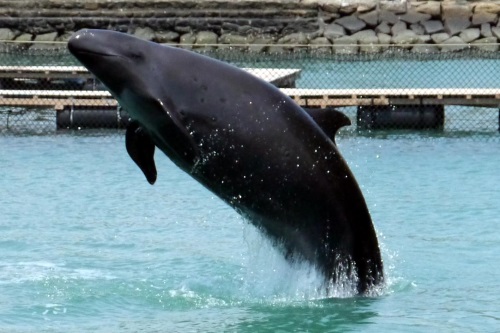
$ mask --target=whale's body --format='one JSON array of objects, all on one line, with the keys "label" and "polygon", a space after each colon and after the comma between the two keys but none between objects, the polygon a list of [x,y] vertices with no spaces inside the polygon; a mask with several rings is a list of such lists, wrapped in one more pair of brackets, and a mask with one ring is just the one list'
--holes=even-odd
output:
[{"label": "whale's body", "polygon": [[264,81],[228,64],[188,51],[144,41],[128,35],[104,30],[83,30],[76,33],[69,42],[69,49],[76,58],[103,82],[113,95],[134,120],[126,133],[127,150],[152,184],[157,179],[153,156],[156,146],[178,166],[247,218],[265,233],[282,246],[287,257],[312,262],[325,276],[326,280],[334,280],[341,272],[356,273],[358,291],[362,293],[383,281],[383,267],[376,235],[364,198],[354,177],[335,145],[334,136],[337,129],[349,122],[341,113],[306,112],[278,89]]}]

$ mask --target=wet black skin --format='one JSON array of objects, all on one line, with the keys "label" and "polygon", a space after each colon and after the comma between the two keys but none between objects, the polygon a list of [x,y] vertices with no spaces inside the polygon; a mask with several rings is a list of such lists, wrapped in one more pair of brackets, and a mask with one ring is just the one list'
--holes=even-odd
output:
[{"label": "wet black skin", "polygon": [[185,50],[158,45],[124,34],[101,30],[83,30],[76,33],[69,42],[69,50],[79,61],[101,80],[134,120],[127,132],[127,150],[152,184],[156,179],[153,155],[155,145],[178,166],[222,199],[282,246],[285,255],[292,260],[307,260],[323,272],[327,281],[334,280],[342,269],[358,275],[358,291],[362,293],[383,282],[383,267],[376,235],[364,198],[355,179],[334,143],[334,136],[339,127],[350,124],[349,119],[338,112],[305,111],[275,87],[231,65]]}]

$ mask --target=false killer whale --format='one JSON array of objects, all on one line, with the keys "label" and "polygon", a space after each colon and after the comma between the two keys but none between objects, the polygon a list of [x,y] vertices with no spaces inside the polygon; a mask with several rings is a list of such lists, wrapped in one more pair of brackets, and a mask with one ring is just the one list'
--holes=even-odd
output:
[{"label": "false killer whale", "polygon": [[333,142],[338,128],[351,123],[346,116],[336,111],[305,111],[276,87],[229,64],[187,50],[155,44],[126,34],[110,31],[85,29],[75,33],[68,42],[69,51],[105,85],[132,119],[126,133],[126,146],[128,153],[144,173],[149,183],[154,184],[157,175],[153,157],[156,146],[177,165],[244,216],[277,244],[289,260],[305,260],[311,263],[325,276],[326,282],[335,281],[344,273],[353,278],[360,293],[366,293],[371,287],[383,283],[383,266],[376,234],[362,193],[353,175]]}]

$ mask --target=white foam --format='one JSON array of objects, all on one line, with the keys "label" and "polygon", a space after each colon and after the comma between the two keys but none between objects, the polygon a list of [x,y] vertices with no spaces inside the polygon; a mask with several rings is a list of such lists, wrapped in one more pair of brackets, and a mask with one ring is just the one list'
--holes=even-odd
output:
[{"label": "white foam", "polygon": [[84,280],[113,279],[113,276],[99,269],[75,268],[66,267],[65,263],[55,263],[47,261],[30,261],[28,262],[0,262],[0,284],[6,285],[9,284],[18,284],[28,282],[42,281],[51,278],[61,279]]},{"label": "white foam", "polygon": [[324,276],[308,262],[291,262],[285,259],[279,249],[269,240],[253,227],[247,225],[244,229],[244,237],[248,250],[242,261],[241,277],[243,284],[244,293],[247,297],[267,301],[287,303],[297,301],[305,301],[329,298],[346,298],[356,296],[356,277],[341,273],[336,282],[325,285]]}]

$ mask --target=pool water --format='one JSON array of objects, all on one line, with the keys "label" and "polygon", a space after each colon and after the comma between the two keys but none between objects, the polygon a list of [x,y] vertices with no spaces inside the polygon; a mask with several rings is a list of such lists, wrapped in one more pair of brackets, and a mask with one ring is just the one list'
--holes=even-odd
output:
[{"label": "pool water", "polygon": [[158,181],[151,187],[125,152],[123,136],[87,136],[69,135],[0,137],[0,332],[347,332],[495,332],[500,326],[500,266],[497,261],[500,250],[500,172],[500,147],[497,141],[438,136],[421,139],[404,133],[395,139],[388,135],[365,136],[345,135],[337,139],[339,147],[362,187],[381,243],[387,283],[374,297],[355,297],[351,290],[340,287],[327,293],[320,288],[321,278],[306,264],[290,264],[250,225],[220,200],[177,168],[162,153],[157,153]]}]

